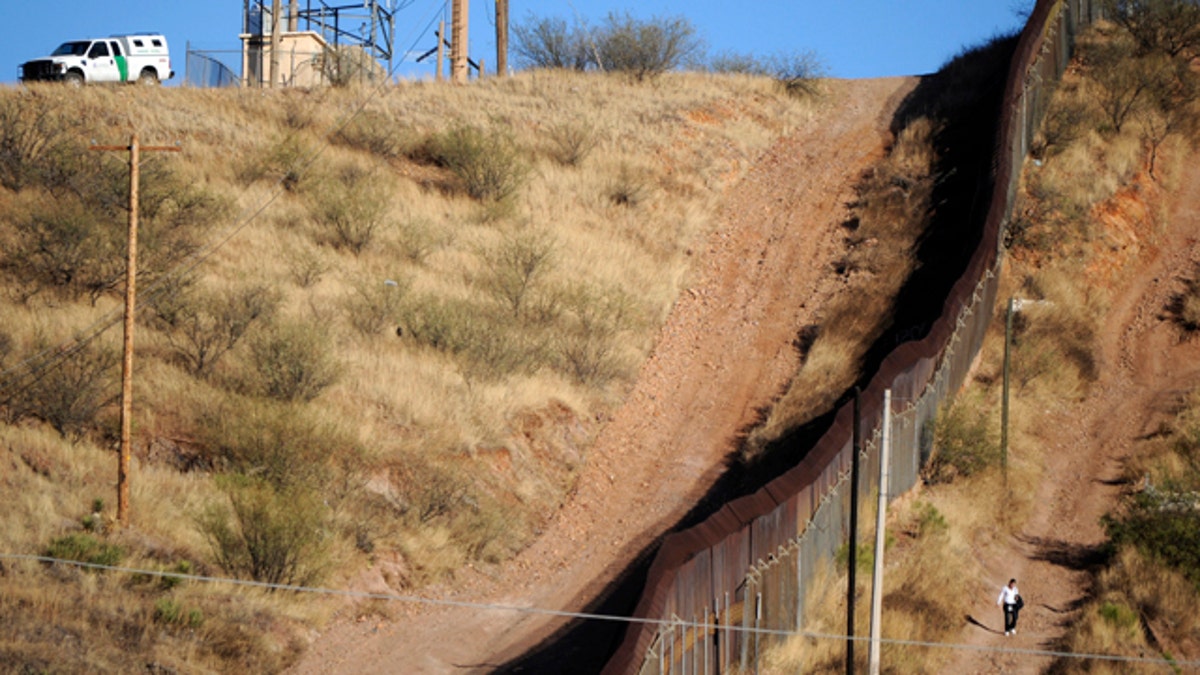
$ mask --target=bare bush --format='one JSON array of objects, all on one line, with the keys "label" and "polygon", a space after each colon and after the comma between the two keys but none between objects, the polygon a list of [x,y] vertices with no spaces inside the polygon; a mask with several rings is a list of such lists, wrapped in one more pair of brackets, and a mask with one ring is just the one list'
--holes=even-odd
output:
[{"label": "bare bush", "polygon": [[42,184],[53,176],[62,157],[77,152],[70,140],[76,136],[79,121],[63,115],[33,93],[25,91],[0,98],[0,185],[16,192],[30,186]]},{"label": "bare bush", "polygon": [[629,14],[610,13],[596,35],[597,56],[601,69],[627,73],[640,82],[681,66],[690,58],[702,51],[702,42],[697,38],[694,26],[684,17],[665,18],[657,17],[640,21]]},{"label": "bare bush", "polygon": [[1172,58],[1195,56],[1200,48],[1200,5],[1194,0],[1105,0],[1106,15],[1123,28],[1133,37],[1141,53],[1160,52]]},{"label": "bare bush", "polygon": [[399,156],[403,147],[397,123],[388,115],[377,111],[367,110],[359,113],[352,118],[333,135],[332,140],[348,147],[359,149],[389,160]]},{"label": "bare bush", "polygon": [[[117,392],[116,381],[119,352],[95,341],[76,344],[64,351],[58,349],[53,357],[39,361],[6,397],[2,402],[10,419],[34,418],[43,420],[63,437],[73,439],[81,437],[86,430],[95,425],[99,412],[116,399]],[[39,339],[34,346],[34,353],[46,353],[56,350],[47,339]]]},{"label": "bare bush", "polygon": [[591,62],[588,45],[590,38],[586,27],[572,27],[562,18],[538,18],[531,15],[524,21],[513,26],[513,51],[517,61],[525,67],[585,70]]},{"label": "bare bush", "polygon": [[572,323],[557,343],[559,367],[583,384],[601,386],[621,375],[626,366],[619,354],[617,335],[636,323],[636,310],[633,298],[616,289],[597,289],[579,284],[565,292],[563,302]]},{"label": "bare bush", "polygon": [[521,317],[545,276],[553,269],[554,255],[558,244],[548,233],[537,231],[517,231],[504,234],[500,241],[493,247],[482,251],[485,268],[485,272],[481,280],[486,290],[509,310],[514,318]]},{"label": "bare bush", "polygon": [[255,323],[272,315],[279,302],[277,295],[265,287],[255,285],[241,288],[226,294],[198,291],[191,287],[183,287],[176,293],[163,293],[151,304],[155,325],[163,330],[172,348],[194,375],[204,375],[210,372],[217,362],[237,344]]}]

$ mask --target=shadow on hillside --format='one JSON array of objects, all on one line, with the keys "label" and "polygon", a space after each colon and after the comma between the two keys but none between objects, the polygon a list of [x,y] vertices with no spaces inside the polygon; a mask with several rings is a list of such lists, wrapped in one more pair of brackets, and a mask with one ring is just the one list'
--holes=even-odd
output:
[{"label": "shadow on hillside", "polygon": [[[933,76],[925,76],[899,107],[891,126],[894,133],[922,115],[942,121],[933,139],[939,156],[936,168],[939,178],[933,194],[929,226],[917,245],[918,268],[899,292],[888,331],[867,352],[859,385],[865,385],[886,356],[903,342],[924,337],[941,311],[944,299],[965,269],[972,253],[979,244],[992,187],[999,112],[1009,64],[1017,39],[1014,35],[961,55]],[[753,493],[795,465],[832,424],[835,410],[850,398],[848,392],[830,411],[798,427],[767,448],[762,458],[750,466],[731,461],[728,469],[708,493],[684,518],[662,531],[650,546],[617,558],[632,563],[585,609],[585,613],[630,616],[639,600],[651,562],[664,535],[698,525],[732,499]],[[574,621],[530,651],[496,669],[500,673],[599,673],[623,639],[628,623],[589,619]]]}]

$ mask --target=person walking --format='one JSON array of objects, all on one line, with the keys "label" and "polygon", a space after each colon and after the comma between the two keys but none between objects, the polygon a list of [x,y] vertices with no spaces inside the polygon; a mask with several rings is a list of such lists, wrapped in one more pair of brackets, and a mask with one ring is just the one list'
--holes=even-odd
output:
[{"label": "person walking", "polygon": [[1001,589],[997,602],[997,606],[1003,606],[1004,612],[1004,619],[1005,635],[1007,636],[1016,634],[1016,629],[1019,611],[1023,605],[1015,579],[1010,579],[1007,585]]}]

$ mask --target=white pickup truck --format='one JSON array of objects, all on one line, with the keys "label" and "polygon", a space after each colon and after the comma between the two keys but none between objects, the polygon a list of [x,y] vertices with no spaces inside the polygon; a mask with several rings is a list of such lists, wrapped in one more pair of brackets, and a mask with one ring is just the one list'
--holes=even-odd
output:
[{"label": "white pickup truck", "polygon": [[166,37],[160,34],[131,34],[103,38],[68,41],[59,46],[51,55],[23,63],[20,67],[21,82],[40,81],[61,81],[77,86],[87,83],[120,82],[136,82],[144,84],[156,84],[173,76]]}]

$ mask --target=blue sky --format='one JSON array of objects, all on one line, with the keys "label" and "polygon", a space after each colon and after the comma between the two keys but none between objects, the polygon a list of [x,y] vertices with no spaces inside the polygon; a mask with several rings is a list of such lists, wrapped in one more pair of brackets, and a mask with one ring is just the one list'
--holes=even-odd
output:
[{"label": "blue sky", "polygon": [[[731,51],[764,55],[778,52],[815,51],[831,76],[852,78],[931,73],[965,47],[974,46],[999,33],[1020,28],[1034,0],[763,0],[745,3],[722,0],[509,0],[511,23],[520,23],[530,16],[563,18],[573,22],[580,18],[596,25],[609,11],[627,12],[639,18],[685,16],[695,27],[711,53]],[[0,0],[4,10],[4,39],[0,41],[0,83],[15,83],[19,63],[46,54],[64,40],[151,30],[165,33],[171,45],[177,84],[182,78],[185,48],[237,51],[243,3],[237,0],[123,0],[119,2]],[[397,13],[397,52],[421,53],[436,45],[434,36],[425,29],[442,14],[449,15],[449,0],[382,0],[403,7]],[[495,63],[494,0],[469,0],[471,56]],[[406,77],[432,77],[432,64],[411,64],[412,54],[396,71]],[[240,61],[235,53],[215,55],[236,70]],[[352,0],[325,0],[330,5],[353,5]]]}]

